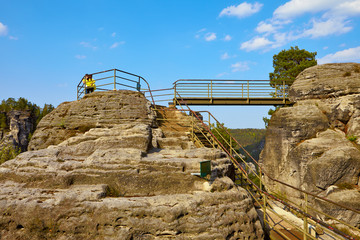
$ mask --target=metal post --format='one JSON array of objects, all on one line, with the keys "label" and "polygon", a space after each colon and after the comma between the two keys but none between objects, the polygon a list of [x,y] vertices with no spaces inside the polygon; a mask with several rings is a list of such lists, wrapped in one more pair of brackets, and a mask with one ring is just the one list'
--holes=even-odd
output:
[{"label": "metal post", "polygon": [[283,100],[285,104],[285,81],[283,81]]},{"label": "metal post", "polygon": [[141,89],[140,81],[140,77],[138,77],[137,90],[138,91],[142,90]]},{"label": "metal post", "polygon": [[275,84],[275,98],[277,98],[277,94],[278,90],[277,84]]},{"label": "metal post", "polygon": [[191,133],[192,141],[194,142],[195,137],[194,136],[194,116],[192,116],[191,119],[192,124],[191,125]]},{"label": "metal post", "polygon": [[211,104],[213,102],[212,97],[213,99],[213,85],[212,80],[210,81],[211,85]]},{"label": "metal post", "polygon": [[210,87],[208,82],[207,86],[208,90],[208,98],[210,98]]},{"label": "metal post", "polygon": [[[309,239],[307,238],[308,230],[308,225],[307,218],[308,217],[304,216],[304,227],[303,231],[304,237],[303,239],[305,240]],[[305,213],[308,213],[307,204],[308,206],[308,196],[306,192],[305,195],[305,209],[304,207]]]},{"label": "metal post", "polygon": [[249,81],[247,81],[247,101],[249,104]]},{"label": "metal post", "polygon": [[[263,196],[263,218],[264,230],[266,227],[266,204],[267,206],[266,198],[266,194],[263,192],[259,193]],[[262,177],[262,171],[260,167],[259,170],[259,180],[260,190],[262,191],[266,190],[263,188]]]},{"label": "metal post", "polygon": [[232,157],[232,137],[230,135],[230,142],[229,140],[230,144],[230,154]]},{"label": "metal post", "polygon": [[242,97],[243,99],[244,92],[243,83],[242,86]]},{"label": "metal post", "polygon": [[114,89],[112,90],[116,90],[116,69],[114,69]]},{"label": "metal post", "polygon": [[174,97],[173,102],[175,109],[176,107],[176,96],[177,98],[176,92],[177,94],[176,89],[176,84],[175,82],[174,91]]}]

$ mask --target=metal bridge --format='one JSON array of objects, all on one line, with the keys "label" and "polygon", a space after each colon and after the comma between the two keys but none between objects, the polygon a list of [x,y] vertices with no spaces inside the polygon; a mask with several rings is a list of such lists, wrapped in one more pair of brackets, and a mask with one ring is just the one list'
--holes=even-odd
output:
[{"label": "metal bridge", "polygon": [[174,82],[174,103],[193,105],[292,105],[288,98],[288,87],[284,82],[281,84],[274,84],[272,87],[269,80],[223,80],[201,79],[181,79]]},{"label": "metal bridge", "polygon": [[[152,103],[153,110],[158,113],[157,121],[171,121],[182,126],[187,126],[190,130],[190,137],[198,147],[208,147],[219,148],[225,152],[236,168],[236,184],[244,188],[252,198],[262,224],[268,238],[277,240],[310,239],[360,239],[360,229],[345,222],[338,216],[332,216],[333,212],[350,214],[355,218],[360,216],[360,209],[354,209],[298,188],[274,178],[259,165],[257,160],[252,157],[237,141],[223,125],[209,112],[203,112],[206,120],[201,119],[198,113],[190,109],[189,105],[199,104],[204,105],[226,105],[230,104],[243,105],[280,105],[291,104],[287,98],[287,89],[284,84],[271,89],[264,81],[246,81],[194,80],[180,80],[174,83],[174,88],[151,90],[147,81],[140,76],[115,69],[92,74],[97,86],[96,91],[103,91],[123,89],[141,91]],[[291,191],[296,193],[298,197],[296,201],[288,199],[287,197],[272,191],[263,181],[265,176],[271,184],[280,184],[285,191]],[[186,122],[166,117],[165,111],[179,111],[189,116]],[[301,221],[300,225],[293,222],[277,210],[277,204],[281,205],[286,211]],[[81,80],[77,87],[77,98],[79,99],[85,96],[85,86]],[[159,106],[161,102],[170,102],[179,108],[168,108]],[[258,171],[252,169],[249,165],[249,161],[255,164]],[[240,148],[246,153],[245,157],[237,152]],[[319,208],[319,203],[326,206],[326,210]],[[190,86],[196,87],[197,90],[192,90]],[[329,209],[335,211],[327,211]]]}]

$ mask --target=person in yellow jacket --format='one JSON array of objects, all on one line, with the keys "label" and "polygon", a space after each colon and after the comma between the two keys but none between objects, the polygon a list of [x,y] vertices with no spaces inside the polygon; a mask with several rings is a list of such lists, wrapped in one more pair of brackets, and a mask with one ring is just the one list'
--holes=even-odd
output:
[{"label": "person in yellow jacket", "polygon": [[83,77],[83,82],[85,85],[85,94],[91,93],[96,89],[95,80],[92,79],[92,75],[90,74],[86,74],[84,78]]}]

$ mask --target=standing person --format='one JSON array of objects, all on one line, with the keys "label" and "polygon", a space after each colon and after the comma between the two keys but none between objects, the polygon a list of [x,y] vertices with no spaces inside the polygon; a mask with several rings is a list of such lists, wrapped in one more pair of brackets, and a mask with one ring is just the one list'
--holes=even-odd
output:
[{"label": "standing person", "polygon": [[83,78],[83,82],[85,85],[85,94],[88,94],[94,92],[95,88],[96,90],[95,80],[92,79],[92,75],[90,74],[85,74],[85,77]]}]

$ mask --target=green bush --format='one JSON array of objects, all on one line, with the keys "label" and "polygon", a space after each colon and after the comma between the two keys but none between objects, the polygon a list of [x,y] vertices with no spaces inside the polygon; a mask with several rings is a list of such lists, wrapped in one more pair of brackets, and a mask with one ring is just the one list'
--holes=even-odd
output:
[{"label": "green bush", "polygon": [[346,77],[351,76],[351,72],[348,71],[344,73],[343,76],[344,77]]},{"label": "green bush", "polygon": [[352,136],[347,136],[347,139],[352,142],[355,142],[357,140],[357,136],[351,135]]}]

